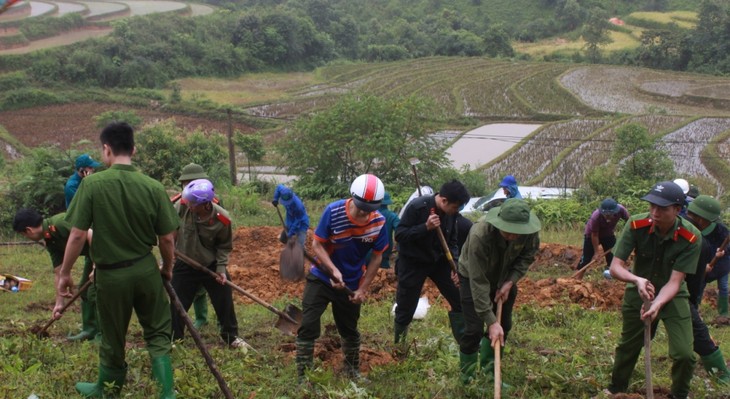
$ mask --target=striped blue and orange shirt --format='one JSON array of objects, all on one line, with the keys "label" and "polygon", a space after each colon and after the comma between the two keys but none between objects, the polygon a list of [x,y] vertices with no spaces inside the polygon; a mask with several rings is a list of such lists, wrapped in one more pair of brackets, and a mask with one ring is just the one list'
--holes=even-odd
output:
[{"label": "striped blue and orange shirt", "polygon": [[[385,225],[386,219],[378,212],[371,212],[366,223],[357,225],[350,217],[347,212],[348,205],[352,199],[344,199],[329,204],[325,209],[313,237],[320,242],[327,251],[332,261],[342,274],[345,283],[352,291],[357,289],[365,267],[366,257],[371,248],[375,253],[383,253],[388,247],[388,239]],[[311,270],[314,275],[329,284],[329,278],[314,265]]]}]

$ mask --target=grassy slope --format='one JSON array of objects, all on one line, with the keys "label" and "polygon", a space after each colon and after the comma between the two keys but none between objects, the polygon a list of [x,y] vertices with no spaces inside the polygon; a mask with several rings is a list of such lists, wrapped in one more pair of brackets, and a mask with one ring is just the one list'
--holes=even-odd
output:
[{"label": "grassy slope", "polygon": [[[292,355],[284,349],[293,346],[293,338],[284,336],[270,326],[275,317],[261,306],[236,304],[241,333],[257,350],[246,355],[228,350],[221,346],[214,327],[214,319],[203,331],[203,337],[235,398],[463,398],[490,397],[491,385],[481,380],[479,384],[464,388],[458,382],[457,348],[450,335],[446,310],[441,306],[432,306],[426,319],[414,322],[409,337],[414,344],[409,359],[376,367],[368,375],[370,383],[355,386],[329,370],[318,368],[309,376],[313,386],[306,390],[297,385]],[[601,312],[570,306],[540,307],[526,305],[516,309],[515,322],[503,358],[502,379],[516,388],[509,397],[524,398],[589,398],[608,384],[613,353],[620,329],[620,316],[617,311]],[[24,398],[34,393],[44,399],[76,397],[73,387],[74,382],[95,379],[98,359],[96,347],[89,343],[75,344],[64,342],[63,337],[78,328],[79,313],[76,306],[50,328],[51,339],[38,340],[26,332],[29,327],[47,320],[52,302],[52,277],[45,252],[39,247],[2,247],[2,270],[34,279],[34,287],[29,291],[14,294],[0,293],[3,303],[0,314],[4,322],[0,327],[0,356],[3,360],[0,377],[3,382],[3,397]],[[174,349],[173,360],[178,398],[216,398],[217,385],[192,341],[188,339]],[[155,387],[150,377],[149,360],[143,345],[138,324],[133,320],[130,329],[127,357],[130,369],[124,393],[125,398],[149,398],[155,396]],[[363,347],[378,351],[389,351],[392,337],[391,301],[365,304],[360,324],[363,335]],[[654,386],[668,387],[670,363],[667,357],[666,336],[661,327],[652,346]],[[692,386],[696,398],[721,398],[721,389],[707,382],[705,372],[699,367]],[[730,340],[730,329],[710,327],[713,337],[721,343]],[[632,380],[631,390],[639,390],[643,383],[643,371],[640,360]],[[544,270],[528,274],[533,280],[565,274],[562,270]],[[289,302],[299,305],[299,298],[284,298],[273,304],[280,309]],[[702,309],[707,321],[714,317],[715,311],[704,305]],[[334,323],[326,311],[322,326]]]}]

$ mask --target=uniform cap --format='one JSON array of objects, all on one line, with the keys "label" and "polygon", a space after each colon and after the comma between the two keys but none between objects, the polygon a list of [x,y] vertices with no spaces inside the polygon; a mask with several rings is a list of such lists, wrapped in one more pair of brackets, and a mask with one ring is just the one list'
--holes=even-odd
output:
[{"label": "uniform cap", "polygon": [[679,185],[671,181],[663,181],[654,185],[648,194],[640,199],[644,200],[658,206],[681,205],[684,205],[685,199],[684,193]]},{"label": "uniform cap", "polygon": [[87,167],[96,168],[97,168],[102,165],[98,162],[94,160],[87,154],[83,154],[76,158],[75,163],[75,168],[78,169]]},{"label": "uniform cap", "polygon": [[385,192],[383,183],[379,178],[371,174],[363,174],[356,178],[351,185],[350,192],[357,208],[358,208],[364,211],[372,212],[378,209],[384,197]]},{"label": "uniform cap", "polygon": [[701,217],[711,222],[714,222],[719,219],[722,210],[719,201],[712,197],[707,195],[700,195],[689,204],[688,211]]},{"label": "uniform cap", "polygon": [[182,197],[190,206],[195,206],[209,202],[212,202],[215,197],[213,184],[208,179],[196,179],[186,185],[183,190]]},{"label": "uniform cap", "polygon": [[615,200],[611,198],[606,198],[601,202],[600,207],[600,213],[604,215],[613,214],[615,214],[619,212],[619,206],[616,200]]},{"label": "uniform cap", "polygon": [[511,186],[517,185],[517,181],[513,175],[506,175],[502,180],[499,185],[499,187],[505,188]]},{"label": "uniform cap", "polygon": [[690,189],[689,190],[686,194],[688,197],[695,198],[699,195],[699,189],[698,187],[694,185],[690,185]]},{"label": "uniform cap", "polygon": [[532,234],[538,232],[541,228],[541,222],[534,212],[530,210],[529,205],[523,199],[510,198],[505,201],[502,206],[490,209],[486,216],[486,221],[502,231],[514,234]]},{"label": "uniform cap", "polygon": [[202,166],[194,163],[191,163],[183,167],[181,175],[178,180],[181,181],[191,181],[197,179],[208,179],[209,177],[205,172]]}]

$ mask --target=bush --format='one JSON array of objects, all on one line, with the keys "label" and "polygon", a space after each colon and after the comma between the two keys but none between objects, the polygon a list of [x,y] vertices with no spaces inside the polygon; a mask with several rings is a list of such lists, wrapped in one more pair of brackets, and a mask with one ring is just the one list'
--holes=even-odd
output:
[{"label": "bush", "polygon": [[249,185],[248,185],[230,187],[229,189],[222,193],[222,200],[231,215],[236,215],[236,217],[245,216],[253,216],[258,215],[263,212],[261,205],[261,199],[254,186]]},{"label": "bush", "polygon": [[30,84],[27,75],[21,71],[10,73],[0,75],[0,92],[5,92],[10,90],[19,89],[26,87]]},{"label": "bush", "polygon": [[14,109],[27,108],[44,105],[64,103],[66,101],[63,97],[47,91],[31,88],[21,88],[17,89],[9,90],[2,95],[1,107],[0,108],[5,110]]}]

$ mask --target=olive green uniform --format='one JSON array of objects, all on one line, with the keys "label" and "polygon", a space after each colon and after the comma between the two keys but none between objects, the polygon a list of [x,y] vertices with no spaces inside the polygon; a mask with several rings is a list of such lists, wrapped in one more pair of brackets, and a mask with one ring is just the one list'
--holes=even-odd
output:
[{"label": "olive green uniform", "polygon": [[153,246],[157,244],[158,237],[172,232],[178,227],[178,217],[161,184],[139,172],[131,165],[114,164],[107,170],[88,176],[83,180],[67,213],[67,219],[71,225],[82,230],[94,229],[93,241],[90,250],[92,258],[96,264],[95,282],[97,290],[97,302],[102,338],[99,355],[101,366],[117,370],[125,369],[125,346],[126,336],[133,309],[142,327],[148,351],[152,358],[169,355],[171,347],[171,320],[169,302],[162,284],[162,278],[157,262],[151,252]]},{"label": "olive green uniform", "polygon": [[[66,246],[72,226],[65,219],[66,213],[61,213],[43,220],[42,225],[43,237],[46,249],[50,256],[54,269],[62,264],[65,252]],[[88,289],[81,293],[82,305],[82,331],[87,331],[92,339],[98,331],[97,320],[96,297],[96,287],[92,284]],[[79,283],[79,287],[83,286],[89,279],[89,275],[93,270],[93,263],[89,255],[89,246],[86,242],[80,254],[85,256],[83,273]]]},{"label": "olive green uniform", "polygon": [[[202,265],[208,267],[217,273],[226,273],[226,278],[230,281],[230,276],[226,270],[232,248],[232,228],[228,213],[221,207],[213,203],[210,217],[203,220],[198,220],[196,215],[186,206],[179,203],[175,205],[181,220],[176,242],[176,250],[197,261]],[[238,328],[232,296],[232,288],[228,285],[221,285],[210,275],[193,267],[178,259],[175,264],[173,271],[172,285],[186,312],[189,308],[201,286],[207,291],[220,324],[220,333],[222,338],[227,344],[231,344],[238,336]],[[172,309],[173,339],[182,339],[184,331],[182,321],[179,315]]]},{"label": "olive green uniform", "polygon": [[[613,252],[617,258],[626,261],[632,251],[636,251],[632,274],[648,279],[655,288],[656,295],[669,280],[673,271],[691,274],[695,272],[701,249],[701,237],[699,231],[687,221],[679,217],[666,236],[660,237],[647,213],[631,216]],[[672,379],[671,393],[678,398],[685,398],[688,394],[696,360],[693,351],[693,334],[688,291],[684,279],[676,296],[662,308],[652,326],[652,332],[656,331],[659,319],[663,321],[668,336],[669,356],[673,362],[671,373]],[[623,325],[621,338],[616,350],[611,382],[609,389],[612,393],[626,392],[630,378],[643,345],[644,322],[640,318],[643,301],[640,297],[636,286],[630,283],[626,285],[622,308]]]}]

